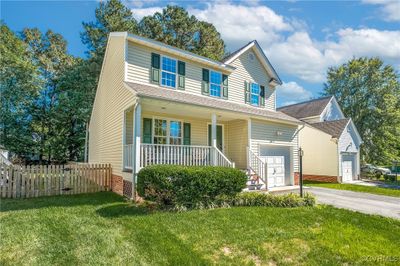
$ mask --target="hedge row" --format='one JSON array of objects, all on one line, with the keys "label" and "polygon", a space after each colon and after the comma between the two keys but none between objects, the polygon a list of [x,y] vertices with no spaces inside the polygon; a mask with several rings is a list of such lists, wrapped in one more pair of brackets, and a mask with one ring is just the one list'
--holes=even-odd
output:
[{"label": "hedge row", "polygon": [[237,169],[224,167],[202,167],[190,166],[168,165],[153,165],[141,169],[138,175],[138,185],[137,189],[140,196],[147,200],[154,201],[165,206],[183,206],[189,208],[193,208],[201,204],[208,205],[215,201],[219,197],[234,197],[237,193],[241,192],[246,185],[247,177],[243,172]]}]

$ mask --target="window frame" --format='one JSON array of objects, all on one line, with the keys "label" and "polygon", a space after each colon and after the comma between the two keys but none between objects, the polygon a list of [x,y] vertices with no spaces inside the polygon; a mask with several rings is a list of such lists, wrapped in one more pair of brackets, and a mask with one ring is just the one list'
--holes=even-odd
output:
[{"label": "window frame", "polygon": [[[153,116],[152,118],[151,116],[152,122],[152,144],[155,144],[157,143],[154,143],[154,138],[157,137],[164,137],[162,136],[156,136],[155,133],[155,120],[165,120],[167,123],[167,129],[166,127],[167,135],[165,136],[166,138],[166,144],[158,144],[159,145],[183,145],[183,138],[184,140],[183,131],[184,130],[183,127],[184,121],[180,119],[174,118],[165,117],[157,116]],[[171,124],[170,126],[171,121],[180,123],[180,137],[172,137],[172,138],[176,139],[180,139],[181,144],[169,144],[171,143],[171,134],[170,130],[171,128]]]},{"label": "window frame", "polygon": [[[222,72],[216,71],[209,69],[209,96],[217,98],[222,98],[223,82],[223,76]],[[219,74],[220,76],[221,81],[220,84],[214,83],[211,80],[211,73],[213,72]],[[213,95],[211,93],[211,86],[213,85],[218,85],[220,89],[219,90],[219,96]]]},{"label": "window frame", "polygon": [[[261,104],[260,94],[261,92],[261,88],[260,84],[254,82],[250,82],[250,97],[249,102],[250,100],[250,105],[259,107]],[[252,87],[254,83],[256,85],[258,86],[258,93],[253,93]],[[257,104],[253,103],[252,101],[252,97],[253,95],[257,95]]]},{"label": "window frame", "polygon": [[[168,56],[160,54],[160,86],[173,89],[177,89],[178,83],[177,85],[178,79],[178,59]],[[163,81],[162,74],[163,72],[167,72],[166,73],[175,75],[175,85],[174,87],[166,85],[164,85],[162,79]],[[175,62],[175,68],[176,72],[174,73],[163,69],[163,59],[165,58],[176,61]]]}]

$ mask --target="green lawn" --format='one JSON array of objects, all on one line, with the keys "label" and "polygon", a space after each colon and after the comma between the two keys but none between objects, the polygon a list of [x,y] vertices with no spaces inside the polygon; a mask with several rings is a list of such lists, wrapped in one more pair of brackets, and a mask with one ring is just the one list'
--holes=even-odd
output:
[{"label": "green lawn", "polygon": [[304,181],[304,185],[309,186],[313,186],[327,188],[342,190],[346,190],[358,192],[372,193],[373,194],[383,195],[396,197],[400,197],[400,190],[392,188],[372,187],[360,185],[350,184],[327,183],[322,182],[310,181],[306,180],[308,181]]},{"label": "green lawn", "polygon": [[392,219],[352,212],[325,206],[295,208],[291,209],[260,207],[240,207],[227,209],[199,210],[182,213],[162,212],[149,212],[144,209],[125,202],[123,198],[110,192],[86,195],[49,197],[25,200],[2,200],[0,216],[1,228],[0,255],[0,265],[107,265],[207,265],[211,264],[260,265],[330,265],[334,264],[347,265],[376,265],[376,261],[396,264],[400,258],[400,221]]}]

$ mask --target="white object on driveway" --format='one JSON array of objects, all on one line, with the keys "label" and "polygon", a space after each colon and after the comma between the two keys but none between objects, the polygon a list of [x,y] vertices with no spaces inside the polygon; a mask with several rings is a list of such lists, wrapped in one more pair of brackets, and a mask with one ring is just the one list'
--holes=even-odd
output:
[{"label": "white object on driveway", "polygon": [[324,188],[314,187],[310,187],[309,192],[313,193],[316,197],[317,203],[321,204],[325,204],[332,205],[335,207],[347,209],[357,211],[368,214],[375,214],[393,218],[400,219],[400,198],[394,197],[377,195],[368,193],[357,192]]}]

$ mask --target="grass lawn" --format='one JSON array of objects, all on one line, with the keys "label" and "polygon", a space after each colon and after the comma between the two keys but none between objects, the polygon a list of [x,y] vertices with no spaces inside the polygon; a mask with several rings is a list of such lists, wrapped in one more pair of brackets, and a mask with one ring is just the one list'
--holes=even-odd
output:
[{"label": "grass lawn", "polygon": [[392,219],[352,212],[326,206],[294,208],[242,207],[223,209],[189,211],[184,213],[152,212],[125,202],[123,198],[110,192],[101,192],[96,194],[40,198],[25,200],[2,200],[0,216],[1,232],[0,251],[0,265],[80,265],[85,264],[118,265],[207,265],[211,264],[260,265],[329,265],[336,264],[355,265],[376,265],[376,261],[396,264],[400,259],[400,221]]},{"label": "grass lawn", "polygon": [[304,185],[309,186],[313,186],[327,188],[342,190],[346,190],[358,192],[362,192],[381,195],[397,197],[400,197],[400,190],[398,189],[387,188],[367,186],[352,184],[347,184],[329,183],[312,181],[306,180],[308,181],[304,181]]}]

